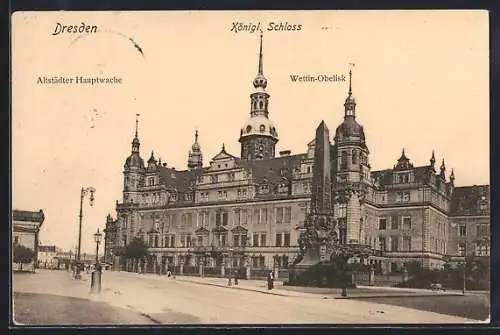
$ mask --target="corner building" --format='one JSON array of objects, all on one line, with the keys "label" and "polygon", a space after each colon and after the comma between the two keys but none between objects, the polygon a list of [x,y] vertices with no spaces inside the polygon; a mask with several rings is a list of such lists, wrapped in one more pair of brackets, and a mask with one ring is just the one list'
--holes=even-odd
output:
[{"label": "corner building", "polygon": [[[223,275],[228,269],[245,268],[249,277],[261,277],[265,270],[274,269],[278,275],[292,263],[298,252],[298,240],[310,204],[315,141],[309,142],[305,153],[291,155],[289,151],[280,152],[280,157],[276,157],[275,149],[279,133],[269,116],[270,95],[266,92],[267,84],[263,69],[262,35],[261,34],[258,71],[253,83],[255,90],[250,96],[250,115],[240,130],[241,153],[239,157],[226,152],[224,143],[217,155],[205,167],[197,130],[187,161],[187,170],[177,170],[157,160],[152,151],[146,165],[141,157],[137,122],[131,153],[124,165],[123,200],[116,203],[117,219],[108,216],[106,223],[106,259],[116,264],[123,264],[115,250],[126,245],[135,237],[141,237],[148,245],[153,258],[140,265],[144,271],[164,272],[167,267],[188,274]],[[344,121],[337,127],[330,145],[334,214],[339,223],[339,233],[344,242],[368,244],[383,253],[364,261],[374,264],[379,273],[398,272],[406,262],[417,261],[427,268],[441,268],[448,256],[459,257],[468,252],[489,256],[489,186],[454,187],[455,177],[453,171],[447,176],[444,159],[438,168],[433,151],[427,164],[415,167],[404,150],[392,168],[380,171],[371,171],[368,147],[363,128],[358,122],[350,72],[348,93],[344,105]],[[342,202],[334,198],[343,196]]]}]

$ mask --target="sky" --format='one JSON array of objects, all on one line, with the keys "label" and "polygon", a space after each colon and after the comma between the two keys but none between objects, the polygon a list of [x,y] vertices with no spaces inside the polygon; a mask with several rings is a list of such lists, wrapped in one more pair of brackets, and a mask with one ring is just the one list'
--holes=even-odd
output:
[{"label": "sky", "polygon": [[[95,252],[92,233],[104,227],[107,213],[116,216],[115,203],[122,198],[123,165],[130,152],[135,129],[135,115],[140,113],[139,130],[142,157],[147,161],[153,149],[156,157],[179,170],[186,169],[188,153],[197,128],[205,165],[220,151],[223,142],[228,153],[240,155],[239,133],[250,112],[250,95],[253,91],[252,82],[258,70],[259,32],[231,31],[234,23],[259,24],[263,31],[263,63],[270,96],[269,115],[279,134],[278,151],[305,152],[321,120],[325,121],[332,135],[343,118],[343,105],[348,89],[347,82],[292,82],[290,75],[348,75],[349,63],[353,63],[353,92],[357,102],[357,121],[364,126],[372,170],[391,168],[403,150],[416,166],[427,164],[434,149],[439,166],[444,157],[448,176],[453,167],[457,186],[489,183],[489,102],[488,13],[484,11],[429,11],[412,11],[176,12],[16,12],[12,18],[12,198],[14,210],[44,210],[46,217],[40,236],[43,244],[54,244],[66,250],[77,245],[80,188],[92,186],[96,189],[94,206],[90,208],[87,197],[83,206],[82,247],[85,252]],[[37,84],[39,76],[89,77],[101,76],[122,78],[122,83],[111,85]],[[66,33],[53,35],[57,25],[78,25],[98,25],[98,32],[92,34]],[[270,22],[301,26],[299,31],[267,31]]]}]

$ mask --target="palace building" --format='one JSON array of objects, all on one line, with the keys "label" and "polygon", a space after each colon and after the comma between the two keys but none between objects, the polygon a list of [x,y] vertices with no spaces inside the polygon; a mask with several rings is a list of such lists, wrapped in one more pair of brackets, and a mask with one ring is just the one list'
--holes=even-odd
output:
[{"label": "palace building", "polygon": [[[141,156],[137,119],[131,152],[124,165],[123,199],[116,204],[117,219],[108,216],[106,222],[106,261],[121,265],[120,254],[115,251],[125,246],[136,237],[145,240],[153,257],[145,265],[149,271],[159,271],[171,266],[183,268],[184,273],[200,273],[205,269],[245,267],[250,274],[266,269],[283,269],[289,266],[298,254],[298,238],[302,230],[311,199],[315,141],[309,142],[304,153],[291,155],[290,151],[274,152],[279,138],[277,128],[271,120],[268,109],[271,96],[266,92],[267,80],[264,73],[261,35],[258,72],[253,82],[255,90],[250,96],[250,115],[241,128],[239,136],[241,151],[239,155],[228,153],[222,143],[220,152],[205,166],[197,131],[188,157],[186,170],[177,170],[157,160],[152,152],[146,163]],[[444,160],[439,165],[430,149],[428,163],[415,166],[404,149],[392,168],[371,172],[369,142],[365,137],[364,128],[358,122],[350,72],[348,93],[344,103],[344,120],[336,129],[330,144],[330,155],[333,167],[332,188],[352,190],[349,201],[334,205],[334,215],[343,225],[342,238],[347,242],[366,244],[382,252],[368,260],[381,273],[397,272],[405,262],[417,261],[427,268],[441,268],[447,258],[471,253],[484,256],[489,255],[489,185],[456,187],[453,169],[448,172]]]}]

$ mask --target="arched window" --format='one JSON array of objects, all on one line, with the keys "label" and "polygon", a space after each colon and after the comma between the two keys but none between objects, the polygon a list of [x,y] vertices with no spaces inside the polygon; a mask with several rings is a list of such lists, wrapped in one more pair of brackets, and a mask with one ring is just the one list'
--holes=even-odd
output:
[{"label": "arched window", "polygon": [[352,163],[355,164],[357,163],[357,154],[356,150],[353,149],[352,152]]},{"label": "arched window", "polygon": [[263,101],[260,101],[259,104],[259,109],[262,109],[263,107]]},{"label": "arched window", "polygon": [[253,109],[257,109],[257,101],[254,101],[253,104]]},{"label": "arched window", "polygon": [[247,133],[251,131],[252,127],[251,125],[248,125],[246,128]]},{"label": "arched window", "polygon": [[265,126],[264,125],[260,125],[259,129],[260,127],[260,131],[261,133],[265,131]]}]

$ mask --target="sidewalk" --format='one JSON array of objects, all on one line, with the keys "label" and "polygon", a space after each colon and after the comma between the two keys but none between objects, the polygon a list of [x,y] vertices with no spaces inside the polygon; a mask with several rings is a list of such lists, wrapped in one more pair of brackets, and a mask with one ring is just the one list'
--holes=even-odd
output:
[{"label": "sidewalk", "polygon": [[435,291],[424,289],[398,288],[386,287],[359,286],[355,289],[348,289],[348,297],[341,297],[341,289],[337,288],[324,288],[291,286],[283,286],[283,282],[279,281],[275,282],[274,289],[270,290],[267,289],[267,282],[260,280],[239,280],[238,285],[234,285],[234,279],[229,287],[227,278],[207,277],[181,276],[176,276],[176,280],[195,283],[202,285],[208,285],[241,290],[251,291],[274,295],[292,297],[322,299],[346,299],[367,298],[390,297],[396,298],[407,297],[422,297],[449,296],[462,295],[462,293],[457,291]]},{"label": "sidewalk", "polygon": [[234,285],[234,279],[231,286],[228,285],[228,278],[208,277],[182,276],[176,276],[175,280],[194,283],[204,285],[216,286],[231,289],[250,291],[273,295],[293,297],[310,298],[317,298],[317,296],[302,292],[296,292],[282,289],[283,285],[282,281],[274,281],[274,289],[268,290],[266,281],[260,280],[238,280],[238,285]]}]

